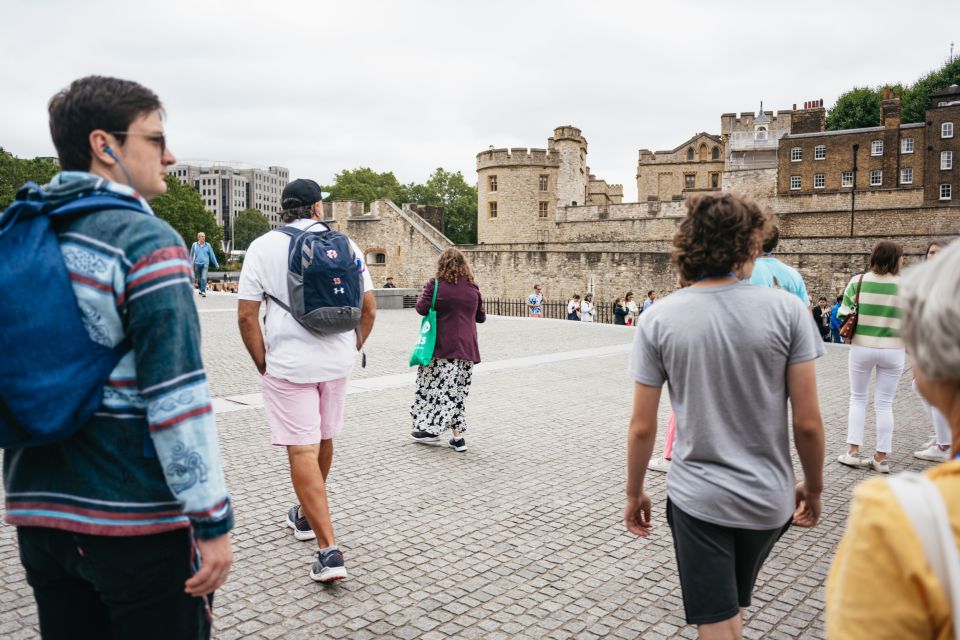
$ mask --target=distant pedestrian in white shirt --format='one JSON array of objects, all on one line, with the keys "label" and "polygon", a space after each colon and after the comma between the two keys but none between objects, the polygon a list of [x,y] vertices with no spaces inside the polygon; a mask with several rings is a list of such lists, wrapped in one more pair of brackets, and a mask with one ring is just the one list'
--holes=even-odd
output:
[{"label": "distant pedestrian in white shirt", "polygon": [[594,322],[595,307],[592,301],[592,293],[587,293],[582,300],[580,307],[580,317],[582,322]]}]

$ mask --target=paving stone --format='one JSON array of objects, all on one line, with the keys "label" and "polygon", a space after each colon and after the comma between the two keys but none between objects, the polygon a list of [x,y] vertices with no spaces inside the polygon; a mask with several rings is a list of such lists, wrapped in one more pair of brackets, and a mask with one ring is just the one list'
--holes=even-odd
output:
[{"label": "paving stone", "polygon": [[[696,638],[695,628],[685,624],[670,532],[664,518],[665,476],[651,475],[647,488],[654,502],[655,529],[651,537],[640,541],[626,532],[621,521],[625,457],[622,437],[629,420],[632,384],[625,373],[633,332],[621,327],[491,317],[479,330],[484,363],[476,371],[467,405],[469,450],[465,453],[408,442],[413,386],[386,385],[389,376],[412,373],[406,365],[410,341],[419,326],[419,316],[409,311],[380,311],[367,348],[369,367],[354,372],[353,381],[385,387],[348,394],[345,428],[338,439],[328,489],[337,538],[345,550],[350,579],[332,587],[313,584],[307,576],[315,544],[296,542],[283,523],[283,514],[295,501],[284,451],[271,446],[262,408],[218,414],[219,434],[228,484],[235,505],[234,570],[215,600],[214,638],[305,638],[596,638],[601,637]],[[746,611],[745,638],[823,638],[824,582],[845,524],[852,489],[871,474],[827,463],[822,522],[815,530],[790,529],[775,547],[759,576],[752,606]],[[234,296],[214,294],[202,301],[203,354],[214,398],[259,393],[259,379],[238,337]],[[35,605],[20,564],[14,528],[0,525],[0,636],[29,639],[38,636]],[[845,347],[832,347],[816,364],[829,459],[844,447],[848,394]],[[929,468],[909,455],[927,436],[930,426],[910,388],[910,372],[902,377],[894,407],[897,422],[891,459],[896,470]],[[601,347],[613,349],[605,354],[519,367],[513,359],[523,356],[553,357]],[[668,401],[664,393],[656,451],[661,451]],[[867,437],[873,437],[873,412],[867,418]]]}]

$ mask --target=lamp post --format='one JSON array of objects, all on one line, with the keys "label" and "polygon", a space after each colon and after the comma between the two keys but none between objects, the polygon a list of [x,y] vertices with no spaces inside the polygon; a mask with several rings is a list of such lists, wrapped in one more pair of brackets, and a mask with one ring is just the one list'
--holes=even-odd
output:
[{"label": "lamp post", "polygon": [[857,172],[858,168],[857,163],[857,158],[859,147],[859,143],[854,143],[852,146],[852,175],[853,179],[851,191],[851,209],[850,232],[850,237],[854,237],[855,204],[855,200],[857,179]]}]

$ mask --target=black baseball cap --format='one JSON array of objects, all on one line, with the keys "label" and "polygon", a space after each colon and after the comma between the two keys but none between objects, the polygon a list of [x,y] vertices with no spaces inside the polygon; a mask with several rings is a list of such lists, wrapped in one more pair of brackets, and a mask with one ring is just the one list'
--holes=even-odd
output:
[{"label": "black baseball cap", "polygon": [[281,201],[282,210],[287,210],[296,208],[309,206],[322,200],[323,195],[320,186],[316,181],[309,179],[296,179],[285,186],[282,192]]}]

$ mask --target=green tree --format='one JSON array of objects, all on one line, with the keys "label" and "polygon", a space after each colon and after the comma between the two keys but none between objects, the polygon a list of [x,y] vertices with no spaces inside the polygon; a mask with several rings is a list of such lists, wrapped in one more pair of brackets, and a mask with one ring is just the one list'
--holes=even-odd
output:
[{"label": "green tree", "polygon": [[423,185],[413,184],[407,185],[407,191],[411,202],[444,207],[444,233],[456,244],[475,244],[477,239],[477,190],[466,182],[461,172],[450,172],[438,167]]},{"label": "green tree", "polygon": [[21,159],[14,156],[0,147],[0,212],[4,209],[15,199],[16,193],[23,184],[31,181],[41,185],[47,183],[60,170],[56,161],[46,158]]},{"label": "green tree", "polygon": [[932,95],[954,84],[960,84],[960,58],[944,64],[940,69],[928,73],[920,78],[916,82],[905,89],[902,98],[902,122],[923,122],[925,118],[925,111],[930,107]]},{"label": "green tree", "polygon": [[367,205],[376,200],[384,198],[389,199],[398,204],[409,201],[406,188],[400,184],[392,172],[378,173],[367,167],[363,167],[352,170],[345,170],[335,175],[335,183],[331,186],[323,187],[324,191],[330,191],[330,200],[357,200],[362,201]]},{"label": "green tree", "polygon": [[208,243],[212,246],[221,265],[225,262],[221,247],[223,232],[212,213],[205,210],[199,194],[193,187],[180,183],[175,177],[168,175],[165,179],[168,187],[167,192],[153,199],[149,204],[156,215],[169,223],[183,238],[185,245],[189,248],[196,239],[197,233],[204,232]]},{"label": "green tree", "polygon": [[866,87],[858,88],[856,87],[840,96],[834,106],[830,110],[826,120],[826,130],[837,130],[878,126],[880,122],[880,112],[881,94],[880,90]]},{"label": "green tree", "polygon": [[234,231],[235,237],[234,248],[238,250],[246,250],[254,239],[270,230],[270,224],[268,219],[259,210],[251,208],[252,209],[246,209],[237,214],[234,220]]}]

